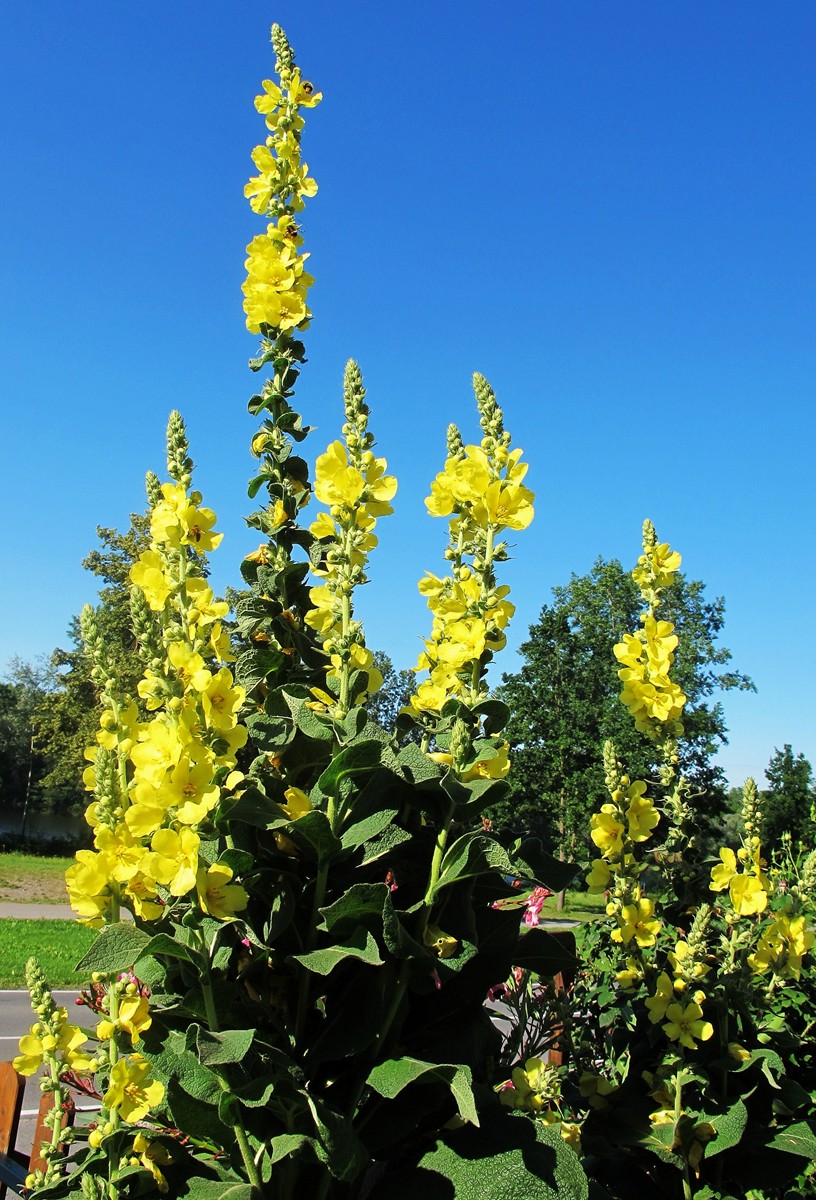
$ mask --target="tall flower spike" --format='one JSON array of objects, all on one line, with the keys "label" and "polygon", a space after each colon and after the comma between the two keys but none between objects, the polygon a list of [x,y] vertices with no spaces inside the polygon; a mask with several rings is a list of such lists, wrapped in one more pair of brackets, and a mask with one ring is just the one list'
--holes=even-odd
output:
[{"label": "tall flower spike", "polygon": [[[341,717],[368,692],[377,691],[382,681],[373,663],[373,655],[366,647],[361,624],[353,616],[353,590],[367,582],[366,568],[369,552],[378,542],[373,531],[378,517],[392,513],[390,502],[396,491],[396,479],[385,474],[386,460],[373,455],[374,439],[368,428],[369,413],[361,373],[355,361],[349,359],[344,374],[344,443],[336,440],[317,461],[315,473],[315,496],[330,510],[320,514],[310,529],[321,546],[322,556],[312,569],[324,582],[311,590],[312,610],[306,614],[305,622],[319,634],[330,663],[326,681],[334,696],[318,691],[317,699]],[[351,685],[355,672],[361,672],[368,681],[358,694],[352,694]]]}]

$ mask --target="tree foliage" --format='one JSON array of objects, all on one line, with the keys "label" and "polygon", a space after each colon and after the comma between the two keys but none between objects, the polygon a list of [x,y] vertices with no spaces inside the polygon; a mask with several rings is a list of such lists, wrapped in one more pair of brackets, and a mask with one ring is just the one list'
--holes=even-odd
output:
[{"label": "tree foliage", "polygon": [[46,663],[28,663],[15,656],[9,667],[7,680],[0,683],[0,806],[4,809],[22,809],[26,801],[48,770],[48,761],[36,738],[35,715],[45,696],[52,681],[52,673]]},{"label": "tree foliage", "polygon": [[369,716],[388,732],[394,732],[400,710],[406,706],[415,687],[415,677],[413,671],[406,669],[396,670],[389,655],[383,652],[374,651],[374,665],[383,677],[381,688],[371,697],[368,706]]},{"label": "tree foliage", "polygon": [[[79,627],[79,617],[74,617],[69,628],[70,649],[56,648],[50,658],[54,671],[54,687],[43,696],[34,713],[38,745],[49,760],[50,768],[42,781],[46,801],[50,798],[63,807],[77,807],[85,802],[81,775],[87,764],[84,754],[86,748],[94,743],[98,721],[96,688],[91,677],[91,665],[85,651]],[[148,517],[131,513],[129,529],[123,534],[112,528],[98,527],[99,546],[91,551],[82,562],[101,582],[96,616],[99,627],[126,690],[135,697],[141,666],[135,654],[135,643],[130,623],[130,568],[148,544]]]},{"label": "tree foliage", "polygon": [[[657,769],[650,742],[636,731],[619,697],[621,687],[612,646],[635,627],[643,604],[634,581],[617,560],[598,559],[589,573],[553,589],[553,603],[544,606],[520,652],[524,661],[520,672],[505,676],[498,695],[510,708],[509,736],[512,748],[509,799],[493,812],[494,819],[536,832],[559,845],[565,835],[569,850],[587,836],[589,817],[605,795],[601,748],[607,739],[613,740],[633,777],[647,777]],[[724,778],[711,759],[718,747],[727,743],[723,706],[713,697],[718,690],[754,689],[751,679],[730,667],[731,653],[717,642],[724,623],[724,599],[706,599],[703,583],[679,575],[665,593],[662,615],[674,623],[680,638],[674,675],[688,698],[683,717],[685,729],[680,766],[698,793],[706,792],[705,813],[708,820],[722,807]]]},{"label": "tree foliage", "polygon": [[763,794],[764,838],[769,850],[778,849],[783,832],[789,832],[794,846],[804,843],[812,847],[816,830],[814,826],[814,807],[816,803],[816,787],[814,783],[812,766],[802,753],[794,754],[790,744],[785,744],[782,750],[776,748],[765,771],[769,787]]}]

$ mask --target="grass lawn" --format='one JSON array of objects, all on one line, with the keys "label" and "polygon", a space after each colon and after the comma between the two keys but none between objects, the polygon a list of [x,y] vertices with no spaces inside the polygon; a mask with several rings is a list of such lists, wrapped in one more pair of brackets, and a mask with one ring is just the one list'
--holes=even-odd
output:
[{"label": "grass lawn", "polygon": [[44,857],[14,852],[0,854],[0,901],[9,902],[67,904],[64,876],[73,859],[60,857]]},{"label": "grass lawn", "polygon": [[97,935],[97,931],[91,930],[70,920],[34,920],[7,918],[0,920],[0,988],[25,988],[25,962],[32,955],[38,959],[52,988],[79,986],[87,981],[74,973],[74,967],[87,951]]},{"label": "grass lawn", "polygon": [[606,900],[603,894],[589,894],[584,892],[566,891],[564,907],[559,913],[556,906],[556,897],[552,896],[546,900],[542,910],[542,917],[551,919],[566,918],[582,921],[595,920],[605,912]]}]

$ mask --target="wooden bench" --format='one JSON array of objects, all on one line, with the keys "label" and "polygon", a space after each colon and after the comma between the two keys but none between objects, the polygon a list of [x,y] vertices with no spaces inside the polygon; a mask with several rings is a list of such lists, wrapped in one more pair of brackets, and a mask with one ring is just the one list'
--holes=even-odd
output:
[{"label": "wooden bench", "polygon": [[[51,1142],[52,1132],[45,1123],[45,1117],[52,1110],[53,1102],[50,1092],[43,1094],[40,1101],[30,1156],[20,1153],[15,1148],[22,1108],[26,1079],[17,1073],[10,1062],[0,1062],[0,1200],[4,1200],[9,1190],[19,1196],[25,1195],[25,1179],[32,1170],[44,1170],[45,1164],[40,1154],[42,1141]],[[63,1128],[73,1123],[74,1115],[74,1103],[70,1101],[63,1118]]]}]

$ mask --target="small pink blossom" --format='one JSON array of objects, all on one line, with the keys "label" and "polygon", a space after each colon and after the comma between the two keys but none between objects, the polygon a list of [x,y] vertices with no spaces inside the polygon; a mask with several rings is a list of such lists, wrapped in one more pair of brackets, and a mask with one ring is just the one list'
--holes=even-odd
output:
[{"label": "small pink blossom", "polygon": [[524,918],[525,924],[531,927],[538,926],[540,921],[540,914],[545,900],[554,893],[549,889],[540,886],[533,889],[526,901],[526,910]]}]

